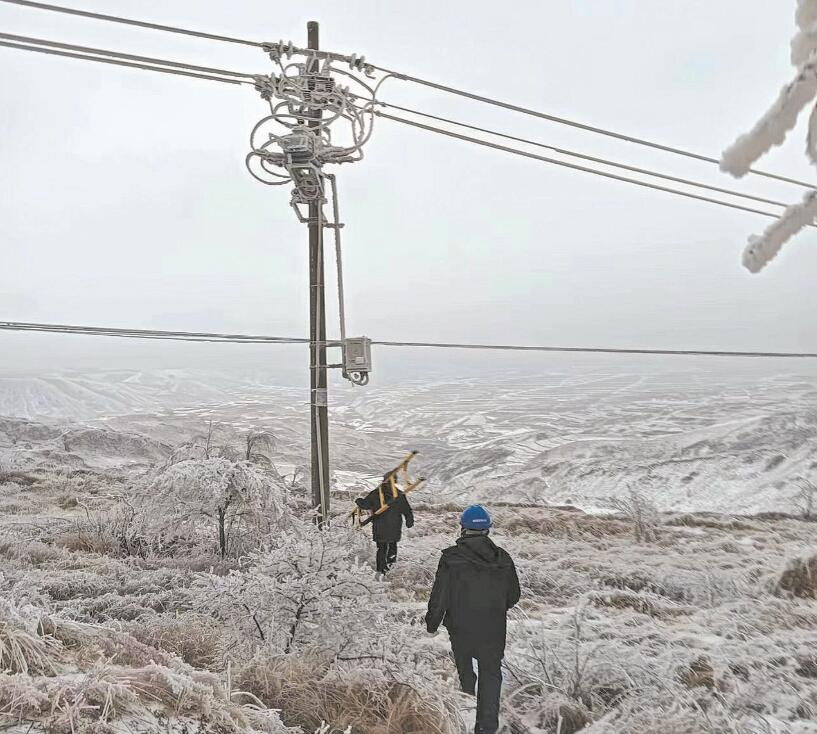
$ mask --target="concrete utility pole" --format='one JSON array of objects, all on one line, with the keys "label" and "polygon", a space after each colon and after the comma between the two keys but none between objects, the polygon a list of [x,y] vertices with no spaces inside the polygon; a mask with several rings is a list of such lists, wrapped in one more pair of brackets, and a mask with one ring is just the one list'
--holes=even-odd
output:
[{"label": "concrete utility pole", "polygon": [[[329,480],[328,402],[327,387],[326,330],[323,238],[322,202],[309,203],[309,266],[310,288],[310,390],[311,422],[311,475],[312,505],[319,509],[318,522],[322,526],[328,522],[330,509]],[[307,23],[308,49],[319,50],[319,22],[311,21]],[[309,127],[318,127],[322,112],[317,108],[309,108]],[[320,60],[314,59],[309,60],[310,72],[316,72]]]}]

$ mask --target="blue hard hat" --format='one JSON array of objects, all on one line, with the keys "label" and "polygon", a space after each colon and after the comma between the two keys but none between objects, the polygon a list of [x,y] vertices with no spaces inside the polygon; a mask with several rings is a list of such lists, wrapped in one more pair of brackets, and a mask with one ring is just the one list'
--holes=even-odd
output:
[{"label": "blue hard hat", "polygon": [[463,528],[473,530],[484,530],[489,529],[492,525],[492,521],[489,513],[482,505],[471,505],[465,509],[461,516],[460,523]]}]

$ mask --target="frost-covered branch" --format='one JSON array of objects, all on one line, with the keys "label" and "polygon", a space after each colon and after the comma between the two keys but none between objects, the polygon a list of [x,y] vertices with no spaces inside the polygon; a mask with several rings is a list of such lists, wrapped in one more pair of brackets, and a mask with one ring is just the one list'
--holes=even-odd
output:
[{"label": "frost-covered branch", "polygon": [[805,194],[802,202],[788,207],[780,218],[774,222],[760,235],[751,235],[743,256],[743,264],[750,272],[757,273],[777,255],[785,243],[817,219],[817,191],[810,191]]},{"label": "frost-covered branch", "polygon": [[783,145],[788,134],[795,126],[802,110],[817,97],[817,62],[809,62],[802,67],[793,81],[785,86],[774,103],[749,132],[741,136],[723,152],[720,166],[722,170],[739,178],[748,173],[752,165],[773,147]]},{"label": "frost-covered branch", "polygon": [[[742,135],[722,153],[720,168],[739,178],[750,172],[752,165],[774,147],[782,145],[790,131],[796,126],[800,113],[817,98],[817,0],[798,0],[795,18],[799,30],[791,41],[791,60],[797,71],[795,78],[782,89],[776,101],[747,134]],[[776,222],[760,236],[751,235],[743,256],[744,267],[757,274],[777,254],[785,243],[804,228],[814,222],[817,214],[816,193],[810,190],[801,203],[788,207]],[[811,162],[817,164],[817,106],[810,115],[806,150]]]}]

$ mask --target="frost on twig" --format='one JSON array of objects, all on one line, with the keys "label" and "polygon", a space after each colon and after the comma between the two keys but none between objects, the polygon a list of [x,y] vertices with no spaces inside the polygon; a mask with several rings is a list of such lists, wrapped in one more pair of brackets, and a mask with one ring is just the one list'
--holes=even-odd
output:
[{"label": "frost on twig", "polygon": [[[791,43],[791,59],[797,70],[795,78],[782,89],[776,101],[747,134],[742,135],[722,153],[720,169],[740,178],[750,172],[752,165],[773,147],[782,145],[790,131],[796,126],[799,115],[817,96],[817,0],[798,0],[796,20],[799,29]],[[779,218],[761,236],[751,235],[743,256],[743,265],[753,273],[759,272],[779,251],[785,243],[805,227],[814,222],[817,211],[815,192],[809,191],[801,203],[788,207]],[[810,115],[806,150],[811,161],[817,165],[817,106]]]},{"label": "frost on twig", "polygon": [[788,207],[780,218],[774,222],[760,235],[751,235],[743,256],[743,264],[750,272],[757,273],[776,256],[784,244],[804,228],[812,223],[817,216],[817,191],[808,191],[804,197],[802,202]]},{"label": "frost on twig", "polygon": [[773,147],[783,144],[787,135],[795,126],[800,113],[817,95],[817,68],[814,62],[803,65],[794,80],[782,89],[777,100],[749,132],[741,136],[723,152],[720,166],[722,170],[738,177],[746,175],[753,164]]}]

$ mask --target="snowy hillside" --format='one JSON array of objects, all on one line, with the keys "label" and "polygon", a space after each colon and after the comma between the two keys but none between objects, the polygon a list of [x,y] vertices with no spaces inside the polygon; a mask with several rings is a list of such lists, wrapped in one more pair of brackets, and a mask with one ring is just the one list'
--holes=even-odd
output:
[{"label": "snowy hillside", "polygon": [[[138,731],[213,734],[463,734],[474,715],[474,702],[457,693],[446,639],[423,636],[423,613],[440,552],[456,534],[458,510],[481,497],[492,503],[496,539],[517,561],[523,600],[510,614],[502,715],[506,734],[760,734],[816,734],[814,523],[805,519],[702,514],[692,510],[798,511],[798,478],[813,476],[817,419],[814,377],[688,372],[634,375],[584,372],[390,385],[361,390],[334,386],[331,415],[334,523],[323,533],[310,520],[308,484],[299,469],[309,460],[305,391],[273,386],[271,380],[184,373],[75,375],[3,382],[2,405],[16,415],[0,419],[0,726],[15,734],[32,731],[78,734]],[[374,579],[370,535],[347,527],[350,494],[370,488],[379,474],[411,447],[421,450],[417,470],[430,477],[430,487],[412,496],[417,522],[401,542],[398,563],[384,581]],[[245,459],[249,433],[265,436],[264,452]],[[594,515],[560,503],[606,509]]]},{"label": "snowy hillside", "polygon": [[87,374],[59,374],[28,376],[0,376],[0,416],[36,418],[56,418],[85,419],[97,416],[160,410],[167,407],[183,405],[209,400],[224,400],[229,393],[230,383],[220,379],[218,374],[197,375],[193,372],[164,370],[151,372],[103,371]]},{"label": "snowy hillside", "polygon": [[[632,484],[643,488],[662,509],[752,512],[792,509],[796,478],[817,476],[817,377],[749,372],[727,375],[691,370],[668,373],[624,374],[578,372],[375,386],[362,390],[337,385],[331,392],[331,450],[338,486],[368,482],[408,449],[420,449],[419,469],[430,478],[430,493],[440,500],[468,497],[496,501],[602,507],[610,497],[626,494]],[[271,380],[200,372],[117,373],[0,380],[0,404],[7,415],[33,422],[28,432],[45,431],[42,440],[30,436],[27,451],[38,461],[44,456],[73,465],[141,464],[159,459],[177,445],[206,430],[211,421],[223,430],[264,429],[275,436],[279,462],[294,467],[308,462],[308,417],[304,390],[271,386]],[[17,446],[17,463],[28,455]],[[51,429],[35,428],[43,420]]]}]

